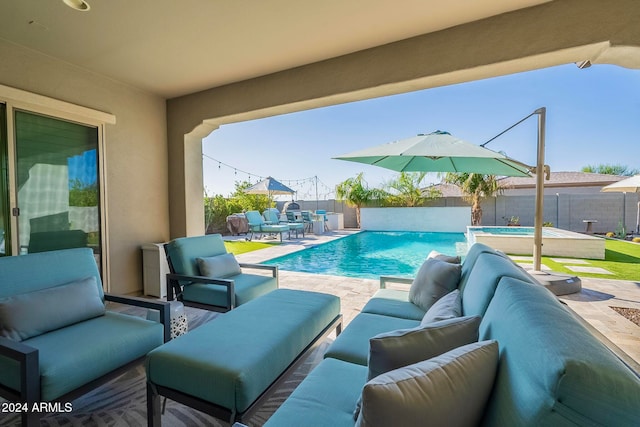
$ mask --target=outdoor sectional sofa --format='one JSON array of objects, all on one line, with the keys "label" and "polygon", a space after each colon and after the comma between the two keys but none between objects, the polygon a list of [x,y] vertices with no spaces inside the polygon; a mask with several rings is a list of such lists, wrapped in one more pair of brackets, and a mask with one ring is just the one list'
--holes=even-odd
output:
[{"label": "outdoor sectional sofa", "polygon": [[[480,341],[449,350],[438,356],[427,344],[403,341],[404,337],[420,334],[424,310],[409,301],[409,291],[393,289],[380,289],[328,349],[323,360],[303,381],[267,422],[264,427],[320,427],[409,425],[567,426],[584,425],[637,426],[640,419],[640,382],[638,376],[597,339],[547,290],[507,257],[482,244],[472,246],[461,268],[458,290],[461,301],[462,320],[448,319],[427,327],[446,330],[446,323],[480,324],[474,338],[464,337],[467,341]],[[380,366],[380,341],[389,338],[397,347],[391,347],[390,359],[408,354],[415,358],[408,366],[391,369],[369,379]],[[435,339],[449,340],[448,347],[455,347],[456,343],[449,336],[435,334]],[[447,372],[446,379],[438,378],[438,372]],[[418,359],[423,349],[426,361]]]},{"label": "outdoor sectional sofa", "polygon": [[[40,426],[39,418],[46,412],[68,410],[72,400],[140,363],[147,353],[170,339],[169,303],[104,294],[100,277],[92,249],[78,248],[0,258],[0,395],[12,402],[5,413],[21,413],[22,426]],[[122,303],[159,311],[160,323],[106,309],[105,300]]]}]

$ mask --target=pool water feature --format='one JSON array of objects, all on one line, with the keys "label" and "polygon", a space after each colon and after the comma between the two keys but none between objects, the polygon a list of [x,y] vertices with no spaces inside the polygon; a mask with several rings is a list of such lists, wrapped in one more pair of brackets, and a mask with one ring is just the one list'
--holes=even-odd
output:
[{"label": "pool water feature", "polygon": [[419,232],[384,232],[364,231],[334,241],[263,262],[267,265],[277,265],[283,270],[352,277],[378,279],[380,275],[414,276],[432,249],[444,254],[465,256],[467,249],[465,233]]},{"label": "pool water feature", "polygon": [[[549,256],[595,259],[605,259],[605,240],[602,238],[551,227],[544,227],[542,231],[542,255]],[[483,243],[491,247],[509,254],[520,255],[532,255],[534,242],[534,227],[513,227],[469,226],[467,230],[467,236],[468,244]]]}]

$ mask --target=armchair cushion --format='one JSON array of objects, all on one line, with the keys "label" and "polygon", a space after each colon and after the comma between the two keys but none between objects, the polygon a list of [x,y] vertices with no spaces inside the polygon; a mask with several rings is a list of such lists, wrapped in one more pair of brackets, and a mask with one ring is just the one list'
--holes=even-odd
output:
[{"label": "armchair cushion", "polygon": [[233,254],[228,253],[226,254],[202,258],[200,257],[196,258],[201,275],[203,276],[219,278],[227,278],[242,273],[240,266]]},{"label": "armchair cushion", "polygon": [[370,339],[370,349],[368,362],[369,370],[369,380],[388,371],[422,361],[444,353],[460,346],[478,341],[478,331],[481,320],[480,316],[469,316],[445,320],[431,324],[425,327],[398,330],[380,334]]},{"label": "armchair cushion", "polygon": [[457,288],[460,279],[461,265],[450,263],[433,258],[428,258],[420,268],[409,290],[409,300],[424,310],[428,310],[438,299]]},{"label": "armchair cushion", "polygon": [[355,427],[365,427],[401,425],[406,427],[432,425],[461,426],[478,425],[481,421],[485,405],[491,392],[497,369],[499,353],[496,341],[485,341],[462,346],[437,357],[388,372],[373,379],[364,386],[362,394],[362,406]]},{"label": "armchair cushion", "polygon": [[66,284],[27,293],[19,294],[0,299],[0,335],[16,341],[21,341],[89,319],[104,315],[105,311],[105,306],[98,292],[96,280],[93,276]]}]

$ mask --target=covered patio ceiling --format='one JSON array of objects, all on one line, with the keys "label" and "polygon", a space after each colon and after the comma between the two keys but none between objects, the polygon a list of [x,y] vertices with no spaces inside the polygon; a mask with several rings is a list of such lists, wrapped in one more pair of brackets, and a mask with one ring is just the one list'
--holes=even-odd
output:
[{"label": "covered patio ceiling", "polygon": [[61,0],[20,0],[0,4],[0,38],[166,98],[173,98],[325,60],[544,3],[550,0],[460,0],[438,1],[410,0],[337,0],[315,1],[285,0],[253,1],[191,0],[187,1],[161,0],[126,1],[122,0],[86,0],[91,10],[84,12],[73,10]]}]

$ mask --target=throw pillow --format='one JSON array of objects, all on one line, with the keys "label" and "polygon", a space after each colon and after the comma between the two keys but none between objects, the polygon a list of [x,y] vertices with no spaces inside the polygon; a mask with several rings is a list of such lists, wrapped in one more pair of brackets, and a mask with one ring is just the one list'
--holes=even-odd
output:
[{"label": "throw pillow", "polygon": [[357,418],[356,427],[372,427],[396,425],[405,427],[440,426],[456,427],[479,425],[495,379],[499,357],[499,349],[496,341],[484,341],[457,348],[435,358],[388,372],[371,380],[364,386],[362,394],[362,408]]},{"label": "throw pillow", "polygon": [[444,254],[441,253],[435,250],[432,250],[427,257],[427,259],[432,258],[436,259],[450,263],[459,264],[461,263],[461,259],[460,256],[451,256]]},{"label": "throw pillow", "polygon": [[411,285],[409,292],[409,300],[416,305],[426,311],[439,299],[443,296],[457,288],[460,279],[461,271],[461,265],[449,263],[432,258],[429,258],[423,263]]},{"label": "throw pillow", "polygon": [[478,332],[481,316],[469,316],[444,320],[430,324],[424,327],[398,330],[384,333],[375,336],[369,340],[370,346],[368,361],[369,374],[368,380],[388,371],[431,358],[458,347],[478,341]]},{"label": "throw pillow", "polygon": [[425,314],[421,322],[421,326],[425,326],[431,323],[462,316],[462,305],[460,292],[457,288],[455,290],[437,300],[429,309]]},{"label": "throw pillow", "polygon": [[241,269],[234,255],[230,253],[204,258],[196,258],[199,269],[202,276],[220,278],[226,278],[242,273]]},{"label": "throw pillow", "polygon": [[91,276],[87,278],[62,285],[8,297],[0,299],[0,335],[16,341],[21,341],[79,322],[103,315],[105,311],[105,306],[98,291],[98,285],[95,277]]}]

